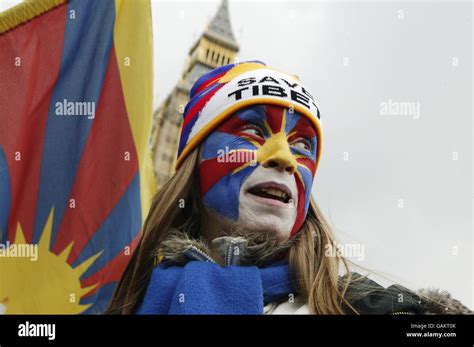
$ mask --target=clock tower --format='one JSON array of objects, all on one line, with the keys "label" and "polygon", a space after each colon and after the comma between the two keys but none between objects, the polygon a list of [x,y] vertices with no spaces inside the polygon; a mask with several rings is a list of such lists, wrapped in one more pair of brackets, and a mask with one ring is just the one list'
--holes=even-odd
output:
[{"label": "clock tower", "polygon": [[227,0],[223,0],[220,5],[215,15],[208,24],[205,30],[188,52],[189,56],[181,77],[177,84],[155,113],[151,142],[154,168],[159,188],[173,175],[175,166],[181,126],[185,106],[189,99],[189,93],[196,80],[205,73],[217,67],[234,62],[239,48],[232,31],[229,15]]}]

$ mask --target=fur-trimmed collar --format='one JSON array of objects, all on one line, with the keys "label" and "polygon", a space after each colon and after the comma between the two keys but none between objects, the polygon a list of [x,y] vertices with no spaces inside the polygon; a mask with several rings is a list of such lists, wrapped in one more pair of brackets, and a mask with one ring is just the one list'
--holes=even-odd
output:
[{"label": "fur-trimmed collar", "polygon": [[473,314],[474,312],[467,307],[463,305],[460,301],[452,297],[450,293],[446,291],[438,289],[428,289],[424,288],[417,291],[416,294],[427,299],[422,307],[422,314],[429,315],[436,315],[447,314],[451,315],[462,314]]},{"label": "fur-trimmed collar", "polygon": [[217,238],[212,241],[214,247],[210,247],[204,239],[194,239],[184,232],[174,229],[169,231],[166,239],[160,243],[160,244],[154,255],[159,259],[165,259],[172,263],[179,264],[183,264],[190,260],[188,255],[190,254],[189,250],[193,250],[208,256],[217,263],[223,265],[228,265],[228,248],[238,246],[240,250],[238,260],[233,259],[233,265],[255,265],[261,267],[270,264],[275,260],[281,258],[292,244],[297,241],[297,236],[282,244],[270,234],[254,233],[245,233],[240,230],[233,230],[232,236],[227,235]]},{"label": "fur-trimmed collar", "polygon": [[[400,292],[408,294],[413,305],[408,307],[407,311],[412,314],[435,315],[448,314],[452,315],[461,314],[473,314],[474,312],[465,306],[458,300],[453,298],[449,292],[438,289],[421,289],[414,292],[407,289],[401,286],[396,285],[385,288],[367,278],[361,282],[354,282],[359,284],[351,286],[356,292],[358,288],[366,286],[372,288],[377,288],[375,292],[378,296],[375,302],[380,302],[380,307],[390,302],[389,306],[393,306],[394,299]],[[225,246],[215,247],[211,248],[204,240],[198,240],[191,238],[188,234],[176,230],[172,230],[156,251],[155,255],[160,262],[164,260],[168,263],[176,265],[183,265],[192,260],[203,260],[212,261],[222,265],[227,263]],[[231,237],[224,237],[218,239],[230,239],[237,242],[232,244],[238,244],[242,252],[242,257],[237,261],[242,265],[248,265],[253,262],[259,266],[264,262],[254,262],[255,254],[262,254],[266,262],[275,254],[274,250],[274,244],[270,243],[262,245],[257,245],[256,242],[249,242],[241,237],[229,238]],[[363,308],[366,302],[370,302],[371,307],[374,303],[373,294],[368,294],[365,298],[363,297],[358,300],[362,313],[367,314],[385,312],[372,307]],[[246,252],[249,247],[257,247],[258,252],[254,252],[253,256],[249,257]],[[221,240],[216,239],[213,242],[216,246],[218,243],[222,244]],[[352,276],[360,279],[362,276],[356,273]],[[214,252],[212,249],[218,249]],[[401,309],[397,311],[405,311]]]}]

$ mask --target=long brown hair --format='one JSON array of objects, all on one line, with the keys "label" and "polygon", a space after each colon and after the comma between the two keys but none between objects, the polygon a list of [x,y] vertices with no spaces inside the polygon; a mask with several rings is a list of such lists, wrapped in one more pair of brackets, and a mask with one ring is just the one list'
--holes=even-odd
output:
[{"label": "long brown hair", "polygon": [[[117,314],[133,314],[143,298],[155,264],[156,250],[161,242],[165,239],[171,229],[179,229],[187,232],[193,237],[199,237],[200,213],[200,207],[197,188],[198,184],[197,175],[198,149],[195,149],[186,159],[177,171],[155,196],[147,218],[145,222],[141,238],[116,289],[106,313]],[[312,199],[310,205],[306,219],[300,231],[297,242],[289,249],[288,256],[289,265],[292,271],[295,285],[299,293],[307,300],[310,313],[321,314],[344,314],[343,305],[352,308],[344,296],[346,290],[351,279],[348,262],[345,258],[339,255],[331,256],[326,256],[325,251],[329,245],[334,245],[334,238],[329,226],[315,203]],[[347,273],[343,284],[339,275],[339,270],[342,263]]]}]

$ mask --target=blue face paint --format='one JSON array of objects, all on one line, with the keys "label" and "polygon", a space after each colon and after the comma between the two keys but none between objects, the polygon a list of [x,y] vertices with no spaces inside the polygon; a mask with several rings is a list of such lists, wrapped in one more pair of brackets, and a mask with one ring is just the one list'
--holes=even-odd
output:
[{"label": "blue face paint", "polygon": [[[202,145],[202,154],[199,171],[201,193],[204,205],[222,215],[235,221],[239,216],[239,198],[242,185],[246,178],[275,151],[286,148],[287,161],[294,163],[299,196],[299,209],[295,226],[302,223],[306,215],[309,204],[312,182],[314,176],[317,150],[316,145],[316,132],[307,119],[296,112],[291,113],[282,107],[263,105],[255,105],[240,110],[230,117],[208,136]],[[231,160],[237,156],[240,160]]]}]

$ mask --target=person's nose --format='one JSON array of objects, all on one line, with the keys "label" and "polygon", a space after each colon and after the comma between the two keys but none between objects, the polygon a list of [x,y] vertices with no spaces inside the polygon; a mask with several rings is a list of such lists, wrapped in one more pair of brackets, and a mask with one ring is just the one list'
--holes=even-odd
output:
[{"label": "person's nose", "polygon": [[290,148],[285,136],[275,136],[275,138],[270,138],[260,149],[259,161],[263,167],[268,168],[274,168],[281,172],[286,172],[290,174],[294,174],[296,170],[298,165],[296,160],[294,156],[291,152]]}]

